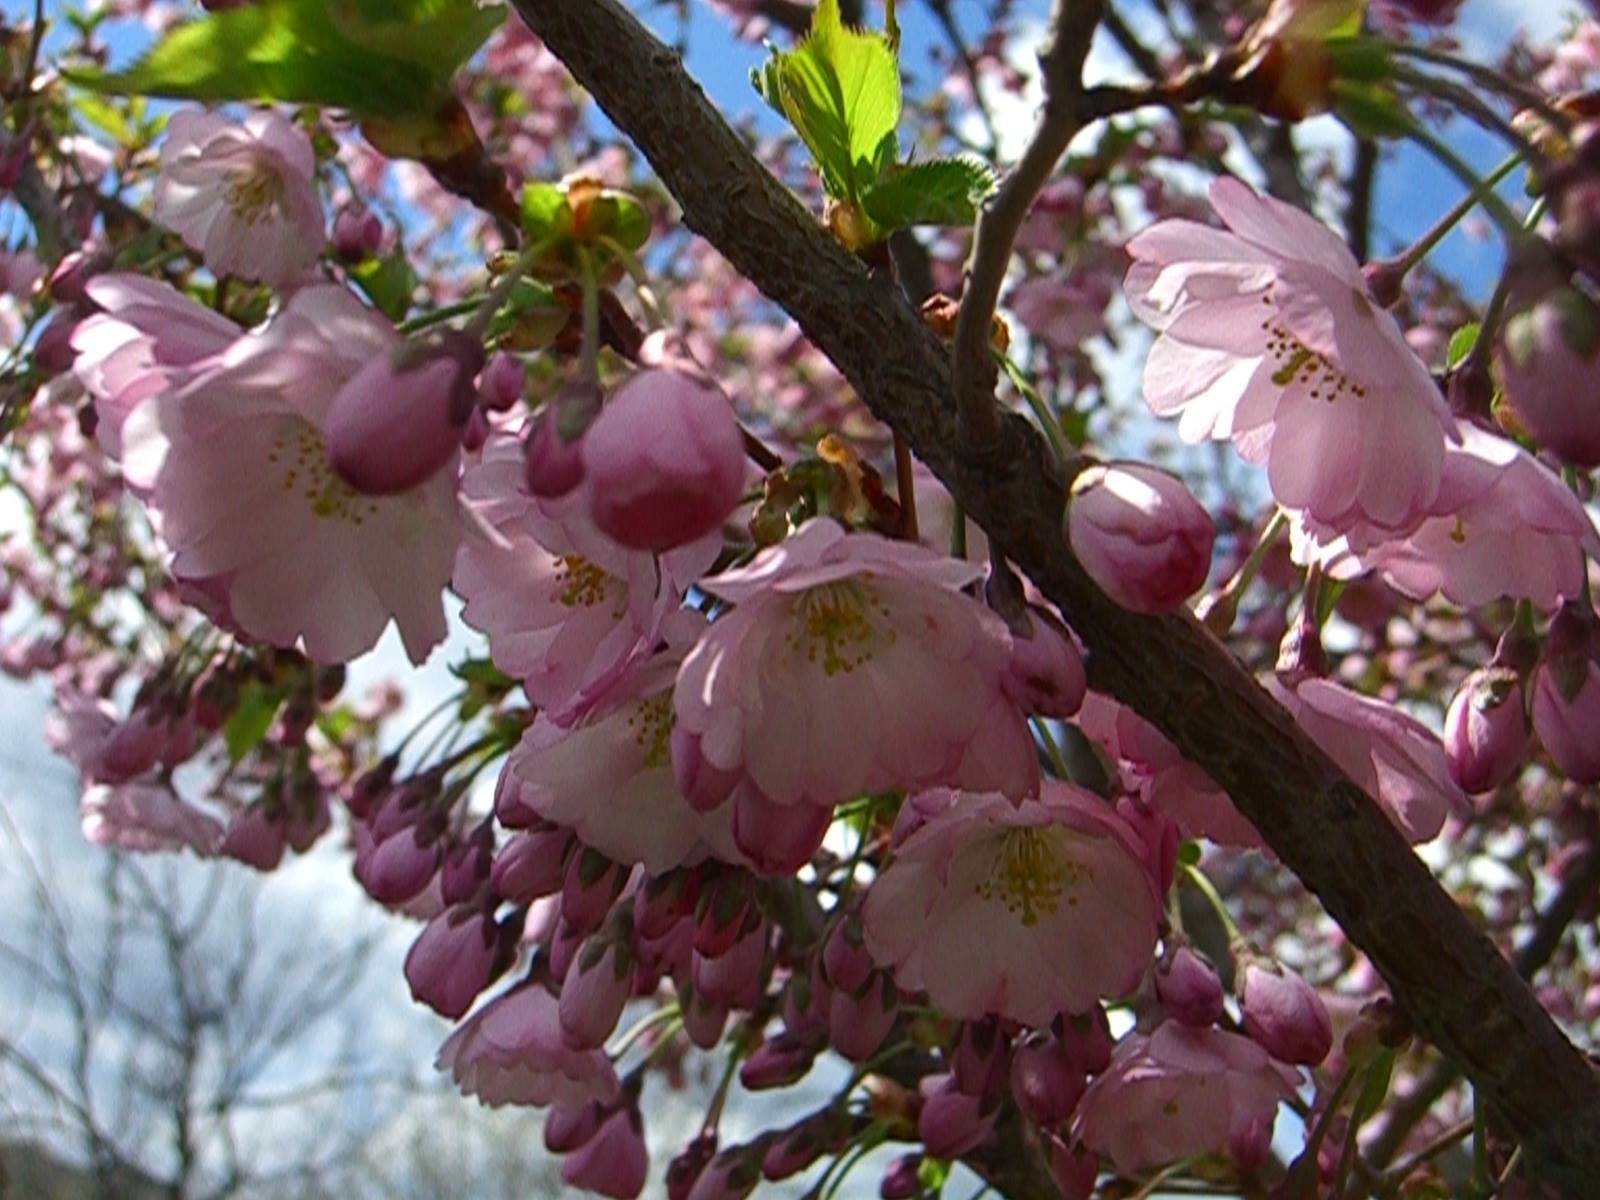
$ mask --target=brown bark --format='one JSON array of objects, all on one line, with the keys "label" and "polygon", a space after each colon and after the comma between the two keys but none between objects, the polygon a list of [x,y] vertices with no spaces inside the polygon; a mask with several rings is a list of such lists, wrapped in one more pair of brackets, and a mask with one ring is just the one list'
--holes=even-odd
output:
[{"label": "brown bark", "polygon": [[525,20],[641,150],[682,206],[685,221],[796,320],[809,338],[837,365],[872,411],[903,436],[1001,550],[1058,605],[1088,647],[1091,681],[1148,718],[1215,779],[1380,971],[1418,1028],[1461,1066],[1525,1145],[1527,1161],[1578,1196],[1600,1175],[1600,1082],[1582,1054],[1567,1041],[1507,960],[1462,914],[1376,805],[1321,752],[1225,649],[1186,614],[1153,618],[1122,611],[1092,584],[1060,535],[1065,490],[1033,428],[1016,415],[1003,418],[998,442],[979,458],[960,453],[948,353],[889,279],[873,274],[825,235],[812,215],[761,165],[668,50],[616,0],[513,0]]}]

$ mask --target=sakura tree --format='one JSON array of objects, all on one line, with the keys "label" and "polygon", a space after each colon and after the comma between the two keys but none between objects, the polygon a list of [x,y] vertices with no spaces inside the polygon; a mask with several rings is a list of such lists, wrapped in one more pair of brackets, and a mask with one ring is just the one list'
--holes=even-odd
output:
[{"label": "sakura tree", "polygon": [[[479,1103],[540,1107],[567,1185],[605,1195],[723,1200],[790,1177],[809,1195],[938,1196],[970,1171],[998,1196],[1591,1196],[1600,1171],[1595,904],[1600,881],[1600,627],[1591,592],[1593,468],[1600,465],[1600,22],[1574,10],[1495,43],[1461,0],[710,1],[216,0],[200,7],[127,1],[28,13],[3,28],[5,255],[6,670],[55,688],[54,744],[82,771],[85,836],[123,850],[231,857],[266,872],[325,836],[348,843],[361,887],[420,924],[404,973],[414,998],[455,1022],[435,1065]],[[352,692],[346,670],[387,638],[412,665],[448,656],[453,684],[432,706]],[[651,1105],[693,1051],[723,1064],[697,1136],[670,1148],[646,1140]],[[782,1091],[784,1119],[748,1137],[726,1119],[760,1090]],[[725,87],[731,60],[752,62],[749,91]]]}]

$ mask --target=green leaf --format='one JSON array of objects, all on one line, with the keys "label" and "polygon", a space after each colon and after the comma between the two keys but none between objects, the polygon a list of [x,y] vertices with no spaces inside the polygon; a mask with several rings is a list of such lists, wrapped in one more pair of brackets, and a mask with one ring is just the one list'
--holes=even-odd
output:
[{"label": "green leaf", "polygon": [[256,681],[251,681],[242,688],[237,706],[223,727],[223,738],[231,763],[238,763],[263,740],[284,699],[282,690],[267,687]]},{"label": "green leaf", "polygon": [[1415,119],[1395,93],[1383,85],[1342,79],[1334,82],[1334,111],[1356,136],[1378,139],[1406,137],[1416,126]]},{"label": "green leaf", "polygon": [[969,225],[975,220],[978,205],[994,185],[995,179],[991,170],[979,161],[966,158],[946,158],[893,168],[884,179],[867,190],[862,199],[863,209],[875,223],[889,231],[919,225]]},{"label": "green leaf", "polygon": [[417,282],[415,273],[401,247],[397,246],[384,258],[369,258],[350,267],[349,272],[352,279],[378,310],[395,322],[401,320],[410,309]]},{"label": "green leaf", "polygon": [[895,133],[902,107],[897,55],[883,35],[844,28],[836,0],[819,0],[807,37],[791,52],[774,51],[772,59],[751,74],[753,84],[766,101],[786,117],[811,152],[830,196],[856,201],[898,154]]},{"label": "green leaf", "polygon": [[951,1165],[948,1161],[926,1156],[919,1162],[917,1174],[918,1181],[929,1196],[939,1197],[951,1172]]},{"label": "green leaf", "polygon": [[473,0],[260,0],[256,4],[222,10],[177,27],[133,66],[120,72],[89,72],[72,75],[73,81],[94,91],[134,93],[204,101],[267,100],[328,105],[357,113],[394,117],[433,112],[452,75],[495,29],[504,16],[503,8],[480,9]]},{"label": "green leaf", "polygon": [[1479,337],[1481,326],[1476,322],[1470,322],[1455,331],[1448,345],[1446,359],[1447,369],[1453,370],[1465,360],[1475,347]]},{"label": "green leaf", "polygon": [[564,190],[555,184],[539,182],[524,184],[521,199],[522,226],[531,242],[547,241],[570,231],[571,215]]}]

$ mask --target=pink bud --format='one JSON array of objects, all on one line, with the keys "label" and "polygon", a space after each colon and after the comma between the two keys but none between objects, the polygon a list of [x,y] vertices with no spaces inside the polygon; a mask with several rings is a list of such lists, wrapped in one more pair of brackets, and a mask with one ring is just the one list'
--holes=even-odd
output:
[{"label": "pink bud", "polygon": [[1448,708],[1444,731],[1444,744],[1451,775],[1466,792],[1479,793],[1491,791],[1514,775],[1525,757],[1529,738],[1529,723],[1524,709],[1520,679],[1514,671],[1498,666],[1473,671],[1463,682]]},{"label": "pink bud", "polygon": [[750,928],[756,917],[750,876],[741,873],[719,878],[703,892],[696,907],[696,929],[694,949],[704,957],[715,958],[726,952]]},{"label": "pink bud", "polygon": [[326,430],[329,463],[356,490],[373,496],[406,492],[426,482],[451,462],[460,445],[462,428],[476,397],[470,382],[483,358],[481,344],[463,334],[445,334],[427,345],[409,344],[396,351],[377,354],[336,394],[329,412]]},{"label": "pink bud", "polygon": [[701,1172],[687,1195],[687,1200],[741,1200],[752,1191],[760,1179],[759,1164],[750,1157],[743,1148],[734,1148],[717,1155]]},{"label": "pink bud", "polygon": [[52,299],[63,304],[80,304],[91,301],[87,291],[87,283],[103,266],[103,262],[84,251],[75,251],[62,257],[49,274],[46,286]]},{"label": "pink bud", "polygon": [[761,1158],[761,1175],[769,1181],[778,1181],[792,1177],[810,1166],[825,1154],[836,1154],[845,1149],[844,1140],[836,1133],[837,1120],[830,1113],[808,1119],[775,1137],[768,1145]]},{"label": "pink bud", "polygon": [[271,871],[281,863],[285,848],[284,827],[282,822],[269,816],[265,805],[257,804],[245,808],[234,814],[219,850],[220,854],[262,871]]},{"label": "pink bud", "polygon": [[1057,621],[1036,606],[1029,606],[1030,633],[1022,634],[1013,630],[1011,656],[1002,684],[1008,697],[1026,712],[1049,718],[1065,719],[1078,711],[1086,691],[1086,676],[1079,651]]},{"label": "pink bud", "polygon": [[585,941],[565,976],[559,999],[559,1014],[563,1041],[574,1050],[598,1049],[616,1028],[624,1006],[632,991],[632,958],[620,944],[596,934]]},{"label": "pink bud", "polygon": [[865,949],[859,917],[851,912],[836,923],[823,949],[823,966],[829,983],[836,988],[852,992],[861,988],[873,966],[873,960]]},{"label": "pink bud", "polygon": [[1175,951],[1165,956],[1157,965],[1154,975],[1156,993],[1170,1017],[1186,1025],[1201,1027],[1213,1026],[1223,1014],[1223,989],[1214,969],[1187,945],[1179,945]]},{"label": "pink bud", "polygon": [[498,852],[491,866],[489,875],[492,891],[503,899],[525,904],[560,891],[565,874],[567,853],[574,840],[570,832],[557,826],[518,833]]},{"label": "pink bud", "polygon": [[1317,993],[1299,976],[1274,964],[1252,959],[1245,964],[1238,990],[1243,1030],[1272,1056],[1284,1062],[1312,1066],[1320,1064],[1332,1048],[1333,1035],[1329,1014]]},{"label": "pink bud", "polygon": [[478,383],[480,404],[492,412],[504,412],[514,407],[524,397],[525,371],[522,361],[514,355],[503,351],[497,351],[489,357],[480,374]]},{"label": "pink bud", "polygon": [[97,781],[111,784],[126,782],[152,769],[160,759],[167,742],[167,735],[160,721],[147,710],[138,709],[113,728],[100,745],[95,755],[92,773]]},{"label": "pink bud", "polygon": [[413,997],[449,1019],[460,1019],[489,982],[495,965],[498,939],[493,921],[483,910],[462,907],[447,910],[430,920],[407,954],[404,970]]},{"label": "pink bud", "polygon": [[344,262],[355,263],[374,256],[380,248],[383,230],[379,218],[366,206],[348,206],[338,211],[333,223],[332,238],[336,253]]},{"label": "pink bud", "polygon": [[676,722],[669,736],[669,746],[675,779],[680,790],[692,807],[701,812],[713,811],[727,800],[739,782],[739,776],[736,772],[722,771],[706,761],[701,751],[701,738]]},{"label": "pink bud", "polygon": [[633,1107],[624,1107],[613,1111],[602,1123],[592,1138],[565,1160],[561,1173],[562,1181],[570,1186],[620,1200],[630,1200],[642,1193],[648,1168],[648,1156],[639,1114]]},{"label": "pink bud", "polygon": [[464,904],[476,899],[490,876],[492,856],[494,847],[492,827],[486,821],[464,840],[452,845],[445,855],[441,871],[441,895],[447,905]]},{"label": "pink bud", "polygon": [[592,384],[575,383],[564,386],[549,407],[535,416],[529,428],[524,448],[524,477],[528,492],[537,497],[555,499],[569,494],[585,480],[585,468],[581,450],[583,434],[601,398],[600,390]]},{"label": "pink bud", "polygon": [[669,1200],[687,1200],[693,1186],[716,1152],[717,1138],[714,1131],[706,1131],[695,1137],[669,1162],[665,1175],[665,1186]]},{"label": "pink bud", "polygon": [[789,1086],[806,1075],[817,1057],[818,1046],[807,1043],[786,1031],[764,1040],[741,1065],[739,1075],[741,1084],[748,1092]]},{"label": "pink bud", "polygon": [[1049,1164],[1053,1179],[1064,1200],[1090,1200],[1094,1196],[1099,1173],[1098,1155],[1081,1148],[1073,1149],[1057,1136],[1047,1134],[1046,1139]]},{"label": "pink bud", "polygon": [[75,307],[63,307],[55,310],[38,334],[32,352],[32,366],[43,376],[54,376],[71,369],[75,356],[71,343],[72,334],[84,313]]},{"label": "pink bud", "polygon": [[1058,1125],[1070,1118],[1087,1087],[1087,1078],[1053,1037],[1028,1042],[1016,1050],[1011,1063],[1010,1082],[1013,1096],[1020,1110],[1038,1126]]},{"label": "pink bud", "polygon": [[880,1180],[879,1193],[881,1200],[910,1200],[921,1195],[924,1190],[919,1173],[923,1159],[920,1154],[906,1154],[898,1157],[891,1162]]},{"label": "pink bud", "polygon": [[1179,480],[1164,472],[1141,464],[1122,463],[1089,467],[1075,478],[1067,515],[1067,532],[1073,553],[1094,582],[1117,604],[1135,612],[1156,613],[1174,610],[1204,584],[1210,568],[1214,531],[1211,519]]},{"label": "pink bud", "polygon": [[954,1045],[946,1055],[950,1073],[957,1087],[967,1094],[988,1099],[998,1093],[1004,1085],[1008,1075],[1011,1049],[1009,1039],[1002,1034],[997,1019],[963,1023]]},{"label": "pink bud", "polygon": [[356,874],[364,889],[378,902],[388,905],[401,904],[414,898],[426,889],[438,868],[441,858],[441,849],[436,841],[420,842],[418,829],[409,826],[400,829],[374,846],[364,862],[358,857]]},{"label": "pink bud", "polygon": [[562,887],[561,911],[563,919],[576,930],[587,932],[599,926],[627,879],[628,868],[611,860],[589,847],[584,847],[569,858]]},{"label": "pink bud", "polygon": [[831,994],[829,1015],[829,1041],[839,1054],[851,1061],[859,1063],[869,1060],[881,1046],[893,1025],[898,1011],[898,991],[886,973],[879,973],[871,979],[859,994],[836,989]]},{"label": "pink bud", "polygon": [[1595,659],[1596,633],[1594,614],[1586,602],[1567,601],[1551,625],[1544,658],[1534,672],[1531,690],[1532,724],[1544,748],[1561,772],[1576,784],[1600,783],[1600,664]]},{"label": "pink bud", "polygon": [[736,789],[733,796],[732,833],[735,843],[752,870],[763,876],[791,876],[808,862],[820,846],[833,819],[833,808],[803,802],[780,804],[767,799],[752,783],[746,783]]},{"label": "pink bud", "polygon": [[1077,1068],[1090,1075],[1098,1074],[1109,1066],[1113,1050],[1113,1043],[1105,1010],[1098,1006],[1087,1013],[1074,1016],[1063,1016],[1057,1023],[1057,1035],[1064,1052]]},{"label": "pink bud", "polygon": [[547,1150],[556,1154],[567,1154],[585,1144],[594,1136],[606,1114],[599,1102],[591,1102],[574,1106],[554,1105],[547,1114],[544,1126],[544,1144]]},{"label": "pink bud", "polygon": [[831,989],[814,961],[811,970],[797,969],[783,992],[781,1013],[786,1030],[806,1040],[826,1039],[831,998]]},{"label": "pink bud", "polygon": [[929,1154],[937,1158],[954,1159],[970,1151],[985,1140],[992,1130],[1000,1108],[996,1105],[985,1112],[983,1099],[966,1094],[956,1087],[953,1076],[924,1076],[918,1086],[925,1100],[918,1117],[917,1134]]},{"label": "pink bud", "polygon": [[696,952],[693,959],[693,978],[697,992],[709,1000],[737,1008],[753,1007],[761,994],[761,977],[767,951],[768,931],[766,923],[758,923],[723,953],[713,958]]},{"label": "pink bud", "polygon": [[702,1049],[711,1049],[719,1043],[727,1023],[728,1011],[726,1006],[695,994],[691,988],[686,996],[680,997],[685,1033],[693,1044]]},{"label": "pink bud", "polygon": [[1520,424],[1540,446],[1569,463],[1586,468],[1600,465],[1600,310],[1576,288],[1565,287],[1547,292],[1505,321],[1495,360],[1504,393]]},{"label": "pink bud", "polygon": [[596,525],[621,545],[640,550],[665,551],[712,533],[725,521],[744,493],[745,467],[743,439],[726,394],[706,375],[677,370],[645,370],[632,377],[601,410],[583,439],[582,456],[589,489],[590,514]]}]

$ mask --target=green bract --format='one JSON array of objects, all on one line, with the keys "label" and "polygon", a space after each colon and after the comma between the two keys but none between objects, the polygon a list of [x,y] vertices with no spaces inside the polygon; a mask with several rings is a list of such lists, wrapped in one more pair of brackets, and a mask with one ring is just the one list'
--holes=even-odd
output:
[{"label": "green bract", "polygon": [[590,181],[578,180],[565,184],[531,183],[524,185],[521,198],[521,223],[528,244],[546,248],[532,269],[539,278],[554,282],[582,276],[581,251],[598,265],[633,254],[645,244],[650,232],[650,218],[637,199],[626,193],[602,187]]}]

